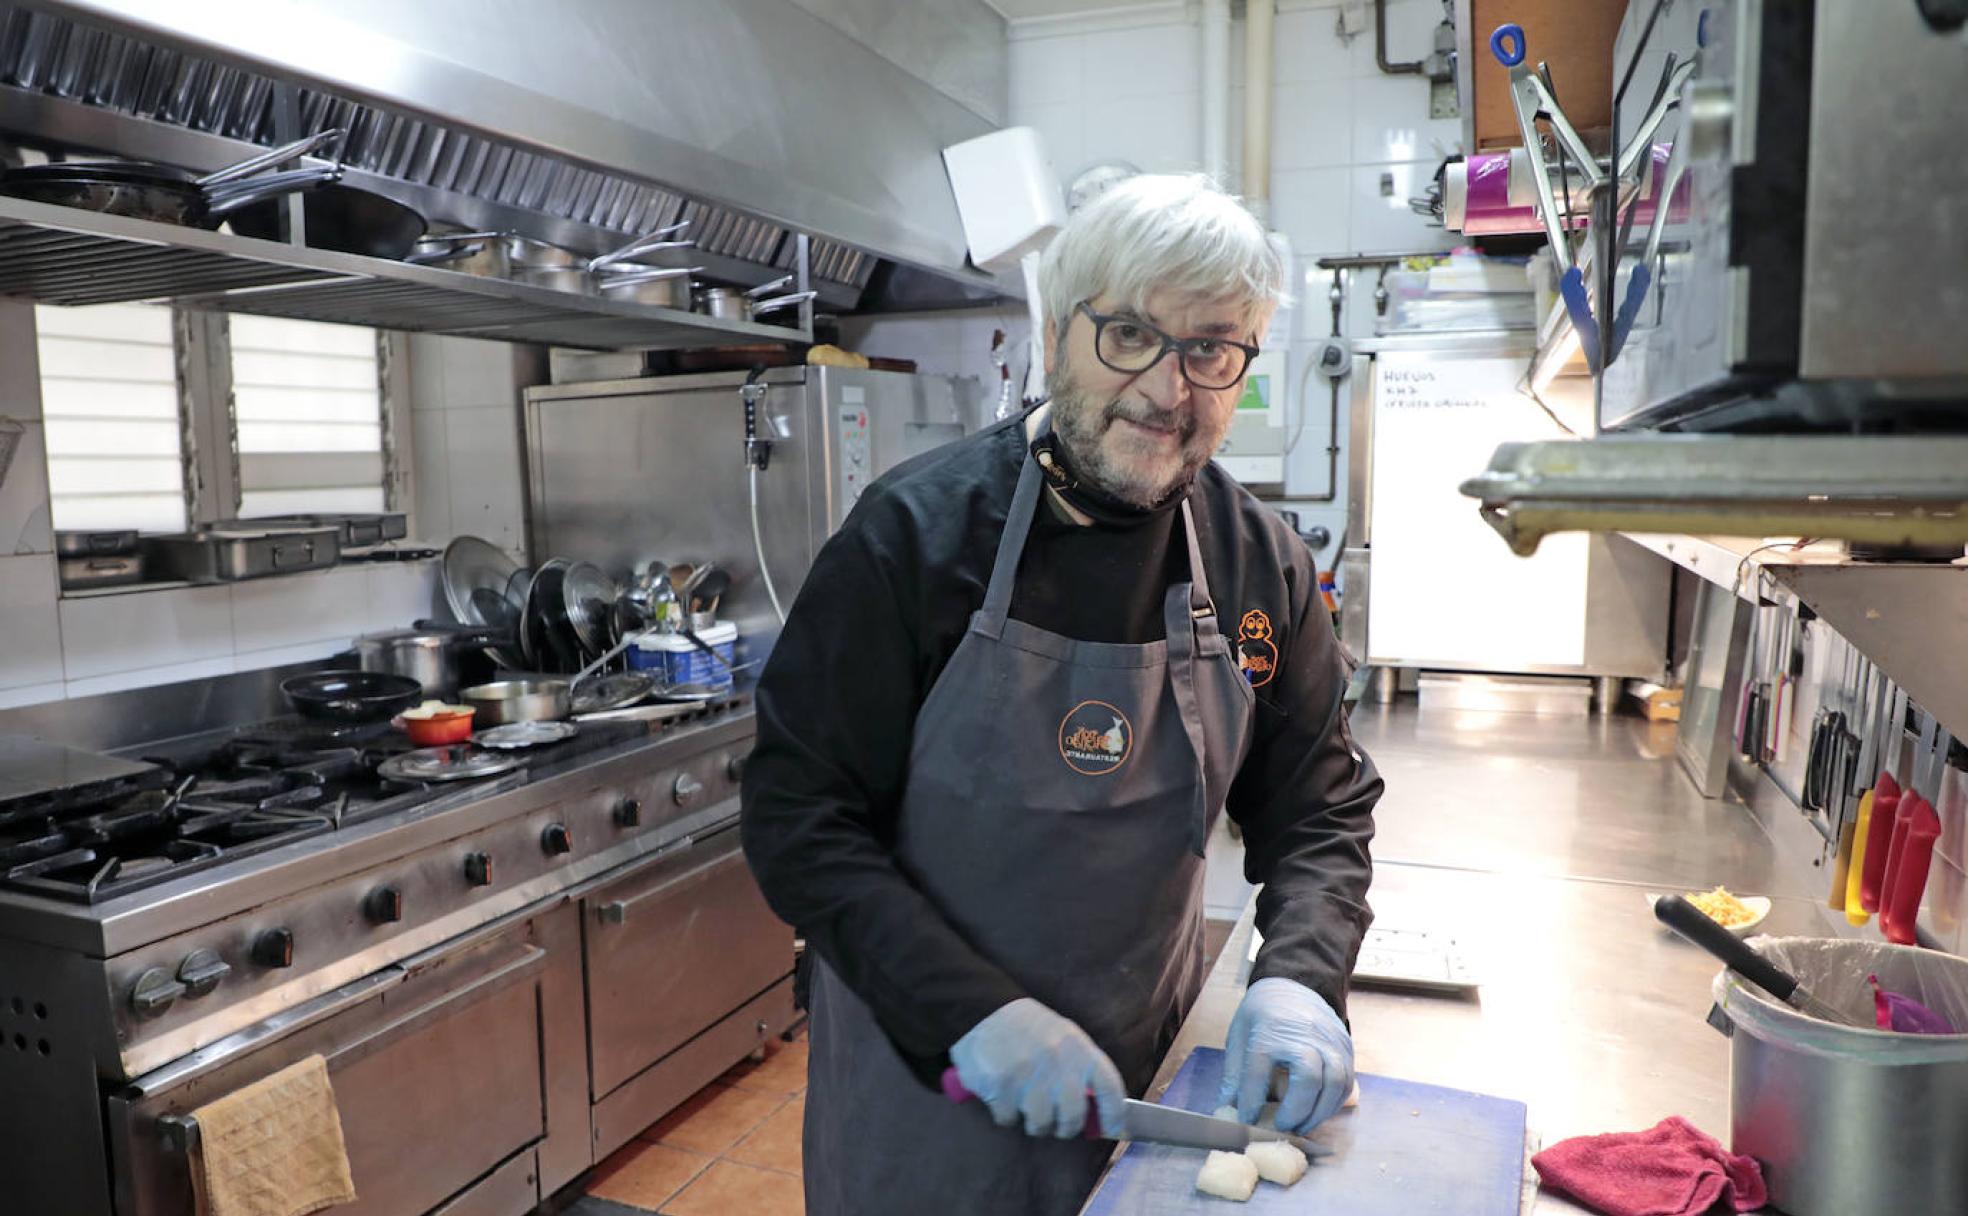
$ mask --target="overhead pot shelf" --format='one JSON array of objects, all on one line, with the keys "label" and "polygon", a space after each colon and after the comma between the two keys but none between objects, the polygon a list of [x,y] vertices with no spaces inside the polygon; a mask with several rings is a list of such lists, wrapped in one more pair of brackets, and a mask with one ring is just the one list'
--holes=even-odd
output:
[{"label": "overhead pot shelf", "polygon": [[811,342],[809,331],[552,290],[464,273],[0,197],[0,294],[64,306],[164,300],[195,308],[599,350],[673,349],[767,342]]},{"label": "overhead pot shelf", "polygon": [[1520,555],[1534,553],[1544,536],[1561,531],[1609,531],[1754,537],[1797,536],[1844,540],[1888,550],[1968,545],[1968,436],[1945,435],[1844,437],[1635,434],[1500,446],[1486,471],[1462,484],[1461,493],[1479,500],[1483,516]]}]

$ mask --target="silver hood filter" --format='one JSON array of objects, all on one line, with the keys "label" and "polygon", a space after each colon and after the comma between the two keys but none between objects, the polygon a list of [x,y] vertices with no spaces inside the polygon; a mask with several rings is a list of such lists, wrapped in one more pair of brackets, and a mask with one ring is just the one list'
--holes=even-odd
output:
[{"label": "silver hood filter", "polygon": [[990,130],[993,124],[793,3],[704,4],[697,0],[589,0],[551,10],[520,0],[216,0],[161,6],[146,0],[40,0],[0,7],[0,125],[59,143],[187,163],[224,163],[241,141],[272,143],[282,93],[295,99],[288,121],[305,131],[345,125],[351,178],[461,225],[507,227],[591,251],[627,234],[686,219],[705,253],[755,267],[790,265],[796,230],[813,235],[813,268],[836,305],[853,305],[882,257],[933,275],[965,293],[994,294],[993,279],[968,267],[959,217],[940,160],[941,147]]}]

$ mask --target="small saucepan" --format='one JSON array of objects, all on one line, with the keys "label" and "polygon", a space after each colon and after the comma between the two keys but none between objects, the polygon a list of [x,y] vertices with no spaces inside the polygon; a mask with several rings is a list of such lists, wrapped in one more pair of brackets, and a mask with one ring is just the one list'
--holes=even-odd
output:
[{"label": "small saucepan", "polygon": [[417,679],[379,672],[335,670],[305,673],[282,681],[281,690],[298,712],[308,718],[356,724],[385,721],[404,710],[419,704],[424,698],[424,689]]}]

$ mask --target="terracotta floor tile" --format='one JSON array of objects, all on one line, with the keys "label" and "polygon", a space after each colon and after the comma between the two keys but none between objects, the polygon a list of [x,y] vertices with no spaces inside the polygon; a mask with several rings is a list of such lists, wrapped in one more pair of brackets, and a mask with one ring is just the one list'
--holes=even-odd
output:
[{"label": "terracotta floor tile", "polygon": [[642,1133],[642,1139],[690,1151],[715,1156],[724,1152],[757,1127],[785,1102],[785,1095],[741,1090],[714,1083],[695,1095],[658,1123]]},{"label": "terracotta floor tile", "polygon": [[768,1055],[763,1063],[741,1062],[725,1075],[722,1082],[733,1087],[755,1092],[776,1094],[784,1097],[804,1092],[807,1081],[808,1043],[803,1037],[791,1043],[785,1043],[775,1040],[768,1044]]},{"label": "terracotta floor tile", "polygon": [[701,1154],[632,1140],[596,1169],[587,1186],[587,1193],[616,1202],[654,1212],[712,1163],[712,1158]]},{"label": "terracotta floor tile", "polygon": [[789,1102],[725,1154],[725,1159],[799,1175],[802,1168],[802,1140],[804,1109],[804,1096]]},{"label": "terracotta floor tile", "polygon": [[798,1177],[728,1161],[718,1161],[660,1209],[665,1216],[804,1216],[803,1183]]}]

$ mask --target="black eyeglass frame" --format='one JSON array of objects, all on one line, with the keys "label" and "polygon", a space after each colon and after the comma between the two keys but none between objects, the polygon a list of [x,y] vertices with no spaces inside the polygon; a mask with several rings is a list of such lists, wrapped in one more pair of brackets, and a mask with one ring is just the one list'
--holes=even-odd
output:
[{"label": "black eyeglass frame", "polygon": [[[1143,320],[1131,315],[1096,313],[1084,299],[1075,306],[1075,311],[1084,314],[1094,326],[1094,351],[1097,359],[1110,370],[1130,375],[1139,375],[1153,369],[1172,350],[1176,352],[1181,373],[1192,386],[1205,391],[1222,391],[1236,385],[1247,373],[1251,363],[1262,352],[1259,346],[1220,337],[1176,338]],[[1118,322],[1137,326],[1161,339],[1161,347],[1148,362],[1137,368],[1116,366],[1101,353],[1101,337],[1107,325]],[[1241,351],[1244,356],[1243,364],[1228,382],[1220,385],[1205,384],[1190,373],[1188,361],[1192,348],[1203,343],[1219,343]]]}]

